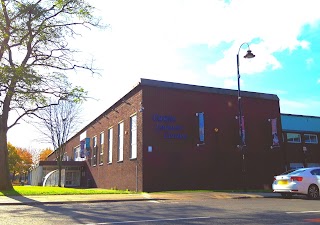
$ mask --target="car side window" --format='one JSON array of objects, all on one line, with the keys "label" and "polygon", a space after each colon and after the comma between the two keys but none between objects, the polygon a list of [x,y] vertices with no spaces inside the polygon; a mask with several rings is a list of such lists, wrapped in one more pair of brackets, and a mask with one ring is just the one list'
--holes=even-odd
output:
[{"label": "car side window", "polygon": [[316,170],[312,170],[311,173],[313,175],[318,175],[319,177],[320,173],[320,169],[314,169]]}]

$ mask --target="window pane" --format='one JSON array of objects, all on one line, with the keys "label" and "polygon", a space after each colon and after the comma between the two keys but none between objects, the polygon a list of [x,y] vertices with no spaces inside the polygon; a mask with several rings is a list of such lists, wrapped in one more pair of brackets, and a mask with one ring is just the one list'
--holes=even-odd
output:
[{"label": "window pane", "polygon": [[130,122],[131,130],[131,136],[130,134],[131,142],[131,156],[129,157],[133,158],[137,158],[137,116],[135,115],[131,117],[131,124]]},{"label": "window pane", "polygon": [[112,155],[113,139],[113,130],[111,127],[108,131],[108,163],[111,163],[112,161]]},{"label": "window pane", "polygon": [[317,135],[313,134],[304,134],[305,143],[310,143],[317,144],[318,142]]},{"label": "window pane", "polygon": [[290,163],[290,169],[296,169],[303,168],[303,166],[304,168],[303,163]]},{"label": "window pane", "polygon": [[310,139],[311,143],[318,143],[318,140],[316,135],[312,135],[311,137],[310,135]]},{"label": "window pane", "polygon": [[100,133],[100,159],[99,164],[103,164],[103,160],[104,148],[104,133],[102,133],[104,132]]},{"label": "window pane", "polygon": [[119,124],[118,127],[118,133],[119,131],[118,140],[118,161],[123,161],[123,131],[124,125],[123,127],[123,122]]},{"label": "window pane", "polygon": [[97,163],[97,148],[98,150],[97,143],[97,138],[96,136],[92,138],[93,145],[92,152],[93,152],[92,157],[92,164],[94,167]]},{"label": "window pane", "polygon": [[292,143],[301,143],[301,138],[300,134],[294,133],[287,133],[287,142]]},{"label": "window pane", "polygon": [[82,161],[82,159],[80,157],[80,146],[79,146],[75,148],[74,149],[74,161]]},{"label": "window pane", "polygon": [[320,163],[307,163],[307,167],[320,167]]}]

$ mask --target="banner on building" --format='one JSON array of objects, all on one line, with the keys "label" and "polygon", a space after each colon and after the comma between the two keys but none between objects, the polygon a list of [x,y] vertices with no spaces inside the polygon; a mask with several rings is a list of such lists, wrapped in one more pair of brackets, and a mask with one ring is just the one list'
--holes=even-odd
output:
[{"label": "banner on building", "polygon": [[83,141],[80,141],[80,156],[81,158],[85,158],[85,151],[84,153],[85,145],[85,140],[81,140]]},{"label": "banner on building", "polygon": [[85,149],[90,149],[90,138],[85,138]]},{"label": "banner on building", "polygon": [[242,140],[242,145],[245,146],[246,145],[245,136],[245,129],[244,116],[242,116],[241,121],[240,134],[242,134],[242,136],[240,135],[242,139],[241,142]]},{"label": "banner on building", "polygon": [[204,141],[204,114],[202,111],[201,113],[197,113],[199,124],[199,139],[202,144]]},{"label": "banner on building", "polygon": [[90,156],[90,138],[85,138],[85,143],[86,155],[89,156]]},{"label": "banner on building", "polygon": [[270,119],[272,131],[272,137],[273,143],[271,147],[271,148],[278,147],[279,147],[280,143],[279,145],[279,140],[277,132],[277,118],[273,118],[275,119]]}]

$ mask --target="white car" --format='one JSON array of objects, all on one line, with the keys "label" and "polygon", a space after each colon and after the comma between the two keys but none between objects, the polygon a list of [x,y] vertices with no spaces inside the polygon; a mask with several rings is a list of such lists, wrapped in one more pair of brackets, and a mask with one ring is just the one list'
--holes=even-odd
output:
[{"label": "white car", "polygon": [[293,194],[297,194],[306,195],[312,199],[319,199],[320,177],[320,167],[312,167],[310,168],[302,168],[294,170],[288,171],[284,173],[274,177],[274,181],[272,185],[273,192],[279,193],[286,198],[290,198]]}]

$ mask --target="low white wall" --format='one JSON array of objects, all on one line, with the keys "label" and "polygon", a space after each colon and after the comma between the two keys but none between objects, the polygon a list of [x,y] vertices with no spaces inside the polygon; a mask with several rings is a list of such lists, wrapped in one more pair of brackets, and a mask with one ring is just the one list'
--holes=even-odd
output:
[{"label": "low white wall", "polygon": [[34,186],[42,185],[42,181],[43,167],[41,166],[39,166],[35,168],[31,171],[30,179],[30,183],[33,187]]}]

